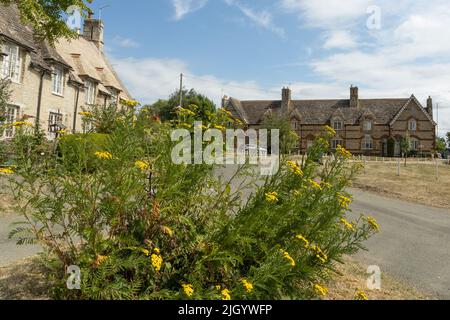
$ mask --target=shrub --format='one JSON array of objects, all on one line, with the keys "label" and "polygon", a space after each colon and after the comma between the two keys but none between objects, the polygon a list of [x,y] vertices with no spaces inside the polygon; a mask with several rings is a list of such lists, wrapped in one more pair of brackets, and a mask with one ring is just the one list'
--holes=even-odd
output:
[{"label": "shrub", "polygon": [[[329,150],[330,133],[324,132],[309,153],[299,164],[282,159],[282,165],[278,173],[262,181],[253,167],[241,166],[226,179],[217,174],[218,167],[203,165],[177,165],[172,162],[171,151],[175,143],[170,140],[171,129],[178,125],[136,119],[133,109],[115,126],[102,149],[90,145],[79,147],[76,137],[64,138],[63,156],[69,147],[83,154],[69,156],[61,163],[55,156],[35,157],[19,157],[15,173],[21,179],[11,179],[17,207],[25,219],[10,233],[21,243],[39,243],[48,250],[47,262],[49,279],[54,286],[54,298],[91,299],[307,299],[327,294],[324,283],[343,255],[358,252],[364,240],[380,228],[372,218],[363,216],[354,222],[345,217],[352,198],[344,191],[358,168],[346,162],[350,155],[343,147],[321,165],[314,160]],[[75,264],[81,268],[81,290],[67,290],[65,268]],[[97,170],[85,171],[87,158],[94,156]],[[251,187],[253,191],[246,201],[240,191]],[[68,160],[74,166],[66,166]]]},{"label": "shrub", "polygon": [[90,172],[94,171],[98,162],[95,156],[95,151],[103,150],[107,148],[109,142],[106,134],[91,133],[89,134],[80,134],[68,135],[61,138],[58,145],[58,152],[65,168],[70,171],[77,170],[81,170],[85,172]]}]

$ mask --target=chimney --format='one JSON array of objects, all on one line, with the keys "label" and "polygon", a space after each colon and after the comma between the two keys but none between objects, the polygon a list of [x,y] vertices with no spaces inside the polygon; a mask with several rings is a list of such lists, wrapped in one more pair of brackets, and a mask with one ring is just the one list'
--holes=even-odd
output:
[{"label": "chimney", "polygon": [[285,88],[285,86],[282,90],[282,98],[281,111],[282,115],[288,115],[291,109],[291,91],[289,88]]},{"label": "chimney", "polygon": [[353,84],[350,88],[350,107],[353,108],[358,108],[359,106],[359,91],[358,87],[354,87]]},{"label": "chimney", "polygon": [[433,117],[433,101],[430,95],[427,100],[427,105],[426,110],[428,114],[432,117]]},{"label": "chimney", "polygon": [[100,51],[103,51],[103,47],[104,43],[103,40],[104,28],[103,21],[98,19],[94,19],[92,13],[89,13],[89,14],[88,18],[84,20],[83,33],[84,38],[85,38],[90,41],[94,42]]},{"label": "chimney", "polygon": [[225,109],[228,103],[229,99],[227,95],[224,95],[222,99],[222,108]]}]

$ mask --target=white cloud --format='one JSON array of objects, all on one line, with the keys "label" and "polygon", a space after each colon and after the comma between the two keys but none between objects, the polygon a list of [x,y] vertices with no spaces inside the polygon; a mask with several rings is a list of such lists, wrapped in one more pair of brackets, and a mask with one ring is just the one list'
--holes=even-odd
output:
[{"label": "white cloud", "polygon": [[331,31],[326,37],[326,40],[324,44],[323,43],[323,48],[328,49],[349,49],[354,48],[358,45],[357,44],[353,37],[349,32],[341,30]]},{"label": "white cloud", "polygon": [[180,20],[186,15],[190,13],[198,10],[202,8],[207,4],[208,0],[172,0],[172,4],[175,10],[174,17],[175,20]]},{"label": "white cloud", "polygon": [[254,23],[260,27],[271,31],[283,38],[285,37],[285,30],[282,28],[275,25],[273,21],[273,17],[271,13],[266,10],[257,11],[247,6],[243,5],[237,0],[224,0],[229,5],[233,5],[237,7],[242,13]]},{"label": "white cloud", "polygon": [[113,38],[113,44],[123,48],[139,48],[140,46],[140,44],[132,39],[119,36],[117,36]]}]

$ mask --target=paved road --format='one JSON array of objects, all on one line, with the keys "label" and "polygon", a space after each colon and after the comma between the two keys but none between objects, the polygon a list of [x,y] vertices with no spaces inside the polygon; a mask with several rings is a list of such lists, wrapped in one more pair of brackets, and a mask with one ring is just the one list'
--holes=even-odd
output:
[{"label": "paved road", "polygon": [[414,286],[425,293],[430,293],[439,298],[450,299],[450,209],[438,209],[393,199],[388,199],[374,194],[352,189],[351,192],[356,200],[352,206],[354,213],[364,213],[372,215],[381,225],[381,233],[368,240],[365,245],[369,249],[368,253],[363,251],[357,254],[357,259],[367,265],[378,265],[385,272]]}]

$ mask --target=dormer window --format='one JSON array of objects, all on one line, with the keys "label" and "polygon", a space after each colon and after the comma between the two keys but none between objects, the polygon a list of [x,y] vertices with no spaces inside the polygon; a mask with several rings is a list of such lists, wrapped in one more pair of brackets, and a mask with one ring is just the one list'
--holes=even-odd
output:
[{"label": "dormer window", "polygon": [[15,45],[11,45],[7,44],[9,45],[4,45],[4,52],[5,56],[3,57],[3,61],[1,67],[1,74],[2,78],[9,78],[13,82],[20,83],[20,78],[22,61],[20,53],[20,48]]},{"label": "dormer window", "polygon": [[415,119],[411,119],[410,121],[409,119],[408,126],[408,130],[411,131],[416,131],[417,129],[417,121]]},{"label": "dormer window", "polygon": [[64,92],[64,71],[63,69],[59,67],[55,67],[52,74],[52,83],[53,83],[52,87],[52,91],[54,94],[62,96]]},{"label": "dormer window", "polygon": [[343,129],[343,122],[340,120],[334,120],[332,124],[334,130],[338,131]]},{"label": "dormer window", "polygon": [[363,123],[363,131],[372,131],[373,127],[373,122],[370,120],[365,120]]},{"label": "dormer window", "polygon": [[300,126],[298,121],[296,120],[292,120],[291,123],[291,129],[294,130],[298,130]]},{"label": "dormer window", "polygon": [[85,100],[86,104],[91,105],[93,105],[95,100],[95,84],[91,81],[87,80],[86,82],[85,80]]}]

